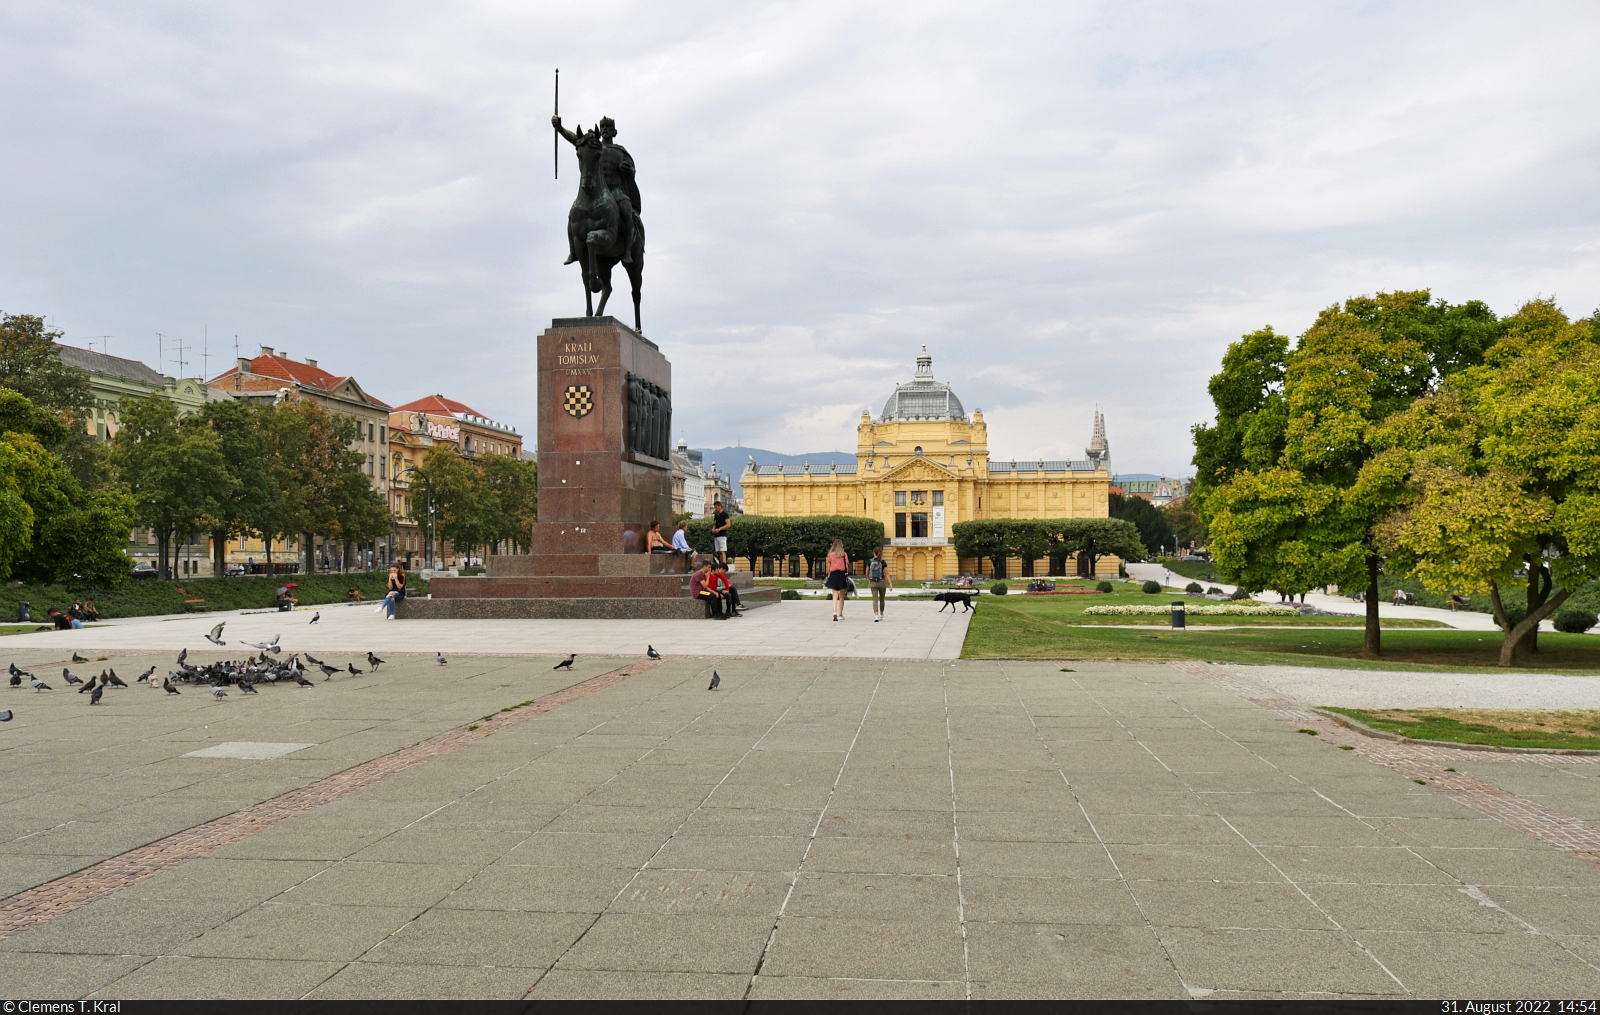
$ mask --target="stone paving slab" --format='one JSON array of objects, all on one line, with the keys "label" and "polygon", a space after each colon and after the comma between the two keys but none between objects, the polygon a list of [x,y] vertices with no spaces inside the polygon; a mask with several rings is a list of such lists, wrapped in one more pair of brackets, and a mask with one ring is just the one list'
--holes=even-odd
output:
[{"label": "stone paving slab", "polygon": [[[1600,988],[1600,868],[1389,767],[1395,761],[1296,733],[1296,722],[1180,666],[998,662],[922,663],[677,657],[503,729],[0,942],[0,969],[61,997],[942,997],[1435,996],[1460,993],[1593,996]],[[20,735],[0,755],[14,783],[50,772],[49,788],[0,811],[7,842],[47,831],[144,800],[210,800],[222,778],[239,794],[293,760],[178,759],[201,738],[302,743],[294,727],[332,731],[326,764],[297,770],[302,783],[375,758],[385,741],[340,742],[403,723],[411,743],[628,661],[582,658],[574,675],[552,674],[548,658],[463,657],[442,672],[424,656],[315,689],[265,688],[259,700],[189,701],[134,687],[93,710],[75,697],[14,693]],[[105,834],[101,848],[116,850],[184,819],[180,812]],[[140,772],[181,761],[184,782],[161,781],[140,797]],[[704,689],[711,667],[724,675],[722,691]],[[106,777],[128,787],[125,800],[103,790]]]},{"label": "stone paving slab", "polygon": [[872,622],[870,601],[849,600],[842,623],[831,621],[831,604],[824,601],[787,601],[756,609],[731,620],[385,620],[370,604],[338,605],[289,612],[239,611],[115,620],[75,631],[53,631],[7,636],[0,644],[3,655],[54,649],[51,659],[106,651],[209,649],[203,637],[217,622],[226,622],[223,638],[231,643],[263,642],[279,634],[286,652],[355,653],[358,666],[369,649],[385,659],[389,653],[506,654],[608,654],[635,658],[649,645],[668,655],[792,657],[949,660],[959,658],[972,613],[950,611],[931,601],[897,602],[887,607],[884,622]]}]

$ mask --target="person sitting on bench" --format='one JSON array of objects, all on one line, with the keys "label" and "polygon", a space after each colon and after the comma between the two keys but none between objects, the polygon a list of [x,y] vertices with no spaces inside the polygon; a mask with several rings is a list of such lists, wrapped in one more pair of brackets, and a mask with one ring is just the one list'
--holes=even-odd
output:
[{"label": "person sitting on bench", "polygon": [[723,604],[727,601],[712,588],[711,563],[708,559],[690,575],[690,595],[703,603],[707,618],[726,619],[723,610]]},{"label": "person sitting on bench", "polygon": [[651,521],[648,531],[646,553],[672,553],[672,548],[666,539],[661,534],[659,530],[659,521]]}]

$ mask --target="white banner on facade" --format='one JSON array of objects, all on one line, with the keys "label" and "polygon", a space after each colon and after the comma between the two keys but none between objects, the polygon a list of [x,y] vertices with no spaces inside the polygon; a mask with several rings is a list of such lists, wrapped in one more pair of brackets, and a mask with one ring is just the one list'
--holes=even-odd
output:
[{"label": "white banner on facade", "polygon": [[931,525],[930,536],[936,538],[943,538],[945,534],[945,509],[942,507],[933,507],[931,510]]}]

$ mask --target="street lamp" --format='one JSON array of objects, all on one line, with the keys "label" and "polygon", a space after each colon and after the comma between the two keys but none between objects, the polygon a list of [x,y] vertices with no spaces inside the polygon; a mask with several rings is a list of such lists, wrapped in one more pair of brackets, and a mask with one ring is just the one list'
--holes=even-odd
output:
[{"label": "street lamp", "polygon": [[414,466],[407,466],[396,475],[401,476],[413,473],[420,476],[425,485],[427,504],[427,539],[425,551],[425,559],[428,570],[433,570],[433,557],[435,526],[435,509],[431,491],[431,477]]}]

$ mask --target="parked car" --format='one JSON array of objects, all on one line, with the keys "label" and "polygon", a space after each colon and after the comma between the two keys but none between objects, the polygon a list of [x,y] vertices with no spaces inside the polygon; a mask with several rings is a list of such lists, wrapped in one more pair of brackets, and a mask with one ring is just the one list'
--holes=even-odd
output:
[{"label": "parked car", "polygon": [[133,579],[155,579],[158,575],[158,569],[154,566],[146,562],[142,562],[135,565],[131,572],[130,577]]}]

